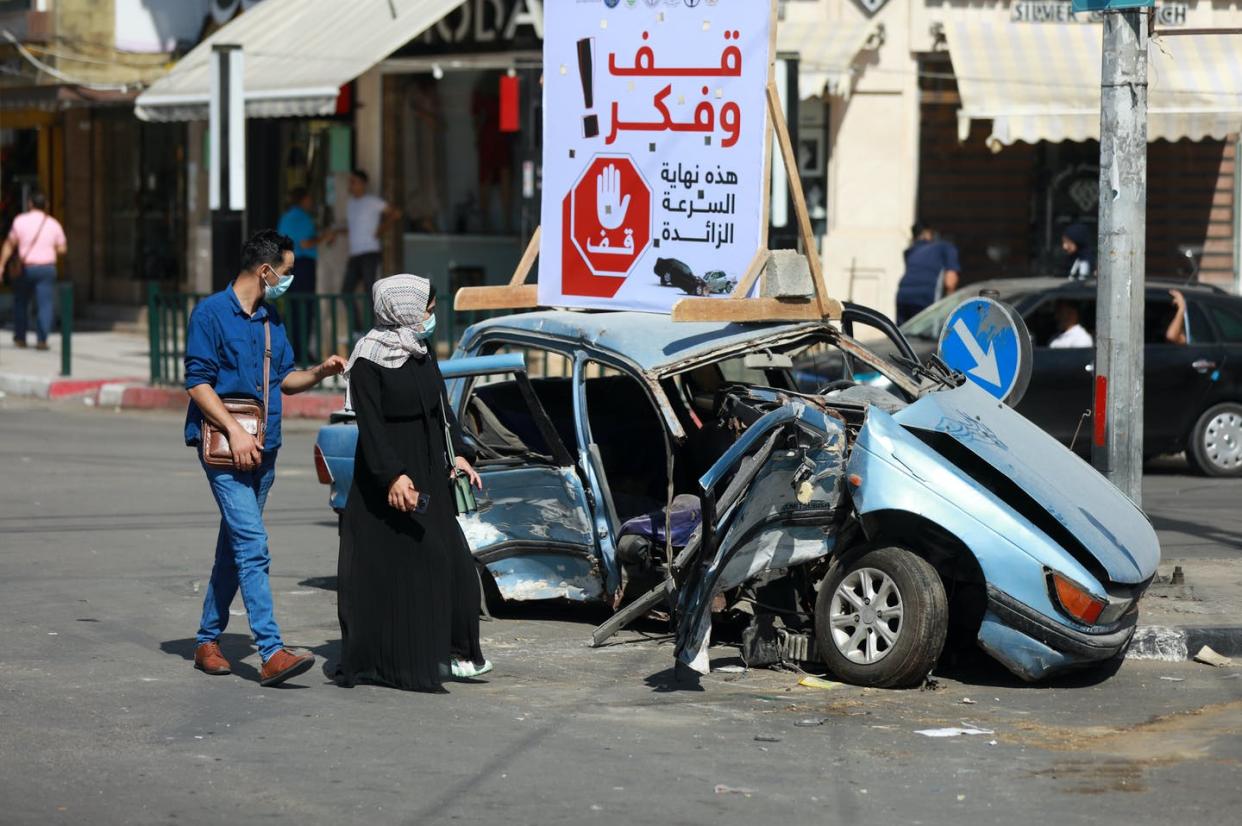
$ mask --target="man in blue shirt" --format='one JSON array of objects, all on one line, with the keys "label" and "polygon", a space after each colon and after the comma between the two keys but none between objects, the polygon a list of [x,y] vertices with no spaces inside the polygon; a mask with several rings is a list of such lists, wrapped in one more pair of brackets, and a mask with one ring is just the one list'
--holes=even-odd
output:
[{"label": "man in blue shirt", "polygon": [[939,239],[933,227],[920,221],[913,226],[914,243],[905,252],[906,270],[899,284],[897,295],[897,324],[902,324],[940,298],[957,290],[960,277],[960,266],[957,248],[953,244]]},{"label": "man in blue shirt", "polygon": [[[232,468],[217,468],[202,464],[221,515],[215,559],[197,638],[195,667],[209,674],[229,674],[232,667],[217,645],[229,619],[229,607],[240,588],[262,664],[260,684],[273,686],[310,669],[314,656],[285,649],[275,618],[268,575],[270,559],[262,511],[274,479],[277,453],[281,443],[281,395],[301,393],[345,369],[345,360],[335,355],[313,368],[295,372],[293,354],[280,317],[267,302],[283,294],[293,280],[294,246],[292,239],[268,229],[251,236],[241,251],[241,271],[230,287],[199,302],[189,319],[185,358],[185,386],[190,399],[185,425],[185,443],[199,446],[204,418],[226,433],[235,464]],[[222,397],[263,399],[263,381],[268,381],[269,395],[264,442],[260,445],[225,408]],[[265,326],[270,328],[271,356],[269,376],[263,377]]]},{"label": "man in blue shirt", "polygon": [[[295,256],[293,272],[294,280],[289,292],[296,295],[312,295],[316,292],[318,247],[322,244],[331,244],[335,239],[335,234],[331,229],[319,236],[314,216],[314,202],[308,190],[303,187],[296,187],[290,193],[290,207],[279,220],[277,232],[293,239]],[[311,304],[306,300],[293,302],[289,307],[289,336],[297,362],[304,363],[308,355]]]}]

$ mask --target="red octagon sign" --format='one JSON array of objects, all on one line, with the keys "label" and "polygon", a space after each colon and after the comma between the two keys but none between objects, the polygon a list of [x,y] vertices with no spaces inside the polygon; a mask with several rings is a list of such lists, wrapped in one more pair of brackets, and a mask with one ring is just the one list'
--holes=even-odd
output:
[{"label": "red octagon sign", "polygon": [[652,191],[629,156],[597,156],[587,167],[565,198],[563,208],[563,294],[609,298],[615,295],[651,242]]}]

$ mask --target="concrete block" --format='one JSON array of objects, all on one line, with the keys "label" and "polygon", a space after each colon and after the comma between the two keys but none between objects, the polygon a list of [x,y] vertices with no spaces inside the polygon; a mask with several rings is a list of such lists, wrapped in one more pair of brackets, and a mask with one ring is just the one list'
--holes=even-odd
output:
[{"label": "concrete block", "polygon": [[814,294],[814,288],[808,262],[805,256],[796,250],[775,250],[770,253],[761,281],[761,296],[773,298],[811,298]]}]

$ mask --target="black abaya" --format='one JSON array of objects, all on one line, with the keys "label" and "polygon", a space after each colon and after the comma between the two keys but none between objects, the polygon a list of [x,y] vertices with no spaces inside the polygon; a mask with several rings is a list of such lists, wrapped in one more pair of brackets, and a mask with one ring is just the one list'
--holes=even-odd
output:
[{"label": "black abaya", "polygon": [[[433,356],[412,358],[399,368],[383,368],[363,358],[356,361],[350,373],[350,391],[359,431],[352,484],[341,527],[338,573],[338,611],[342,634],[342,655],[337,678],[342,685],[371,682],[409,690],[438,691],[448,677],[451,657],[483,664],[479,643],[478,609],[480,596],[473,560],[457,520],[449,475],[442,407],[449,412],[456,452],[465,455],[460,433],[445,400],[443,379]],[[389,484],[404,473],[419,492],[429,494],[429,508],[422,515],[399,512],[387,503]]]}]

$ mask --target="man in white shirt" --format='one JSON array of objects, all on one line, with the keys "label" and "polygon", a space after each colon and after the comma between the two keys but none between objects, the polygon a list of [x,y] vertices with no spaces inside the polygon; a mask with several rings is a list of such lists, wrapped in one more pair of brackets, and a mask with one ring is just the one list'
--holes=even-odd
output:
[{"label": "man in white shirt", "polygon": [[[364,291],[364,301],[369,306],[371,289],[381,262],[382,238],[394,222],[400,218],[402,213],[381,198],[368,192],[369,177],[364,170],[354,169],[349,180],[350,197],[347,203],[347,227],[349,254],[342,291],[348,295],[353,295],[361,284]],[[361,330],[362,326],[357,306],[351,305],[351,317],[354,332]]]},{"label": "man in white shirt", "polygon": [[1080,324],[1080,314],[1077,305],[1071,302],[1062,300],[1057,302],[1055,306],[1055,314],[1059,332],[1049,343],[1049,348],[1088,348],[1094,345],[1092,335]]}]

